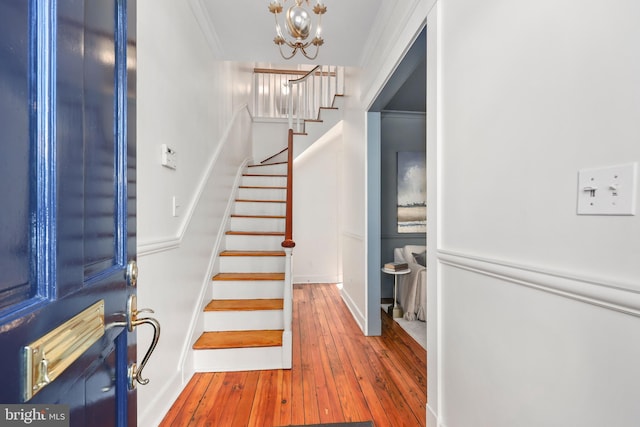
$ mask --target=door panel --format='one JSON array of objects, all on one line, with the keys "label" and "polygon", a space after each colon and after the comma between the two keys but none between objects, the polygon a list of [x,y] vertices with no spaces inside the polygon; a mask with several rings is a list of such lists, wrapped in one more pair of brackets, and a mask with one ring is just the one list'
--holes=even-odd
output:
[{"label": "door panel", "polygon": [[[71,425],[136,425],[135,390],[128,389],[127,368],[136,361],[135,334],[127,330],[125,313],[128,298],[136,289],[127,285],[125,274],[127,262],[135,258],[135,131],[128,126],[135,118],[135,59],[135,38],[135,22],[127,22],[127,13],[135,12],[135,2],[124,0],[0,0],[0,144],[5,152],[0,158],[0,196],[4,197],[0,217],[0,403],[63,403],[71,406]],[[33,397],[25,398],[23,348],[98,301],[104,301],[104,335],[49,384],[42,377]]]},{"label": "door panel", "polygon": [[4,213],[0,218],[0,270],[2,277],[0,281],[0,311],[14,304],[28,300],[35,292],[30,280],[29,251],[29,239],[24,237],[30,235],[29,224],[29,157],[28,66],[28,8],[25,2],[0,2],[0,57],[4,61],[0,68],[0,128],[3,134],[3,148],[7,143],[15,147],[0,158],[0,168],[3,172],[3,178],[0,182],[0,198],[3,202]]},{"label": "door panel", "polygon": [[117,264],[115,257],[118,244],[115,231],[121,224],[116,223],[121,219],[116,216],[116,205],[120,202],[116,197],[116,169],[117,161],[114,162],[115,144],[114,123],[115,92],[113,86],[115,67],[115,42],[113,28],[115,28],[115,5],[113,0],[102,0],[98,2],[89,2],[86,7],[84,40],[85,50],[84,74],[85,88],[84,96],[85,132],[86,143],[85,148],[86,164],[85,171],[85,236],[92,237],[85,240],[85,277],[88,278]]}]

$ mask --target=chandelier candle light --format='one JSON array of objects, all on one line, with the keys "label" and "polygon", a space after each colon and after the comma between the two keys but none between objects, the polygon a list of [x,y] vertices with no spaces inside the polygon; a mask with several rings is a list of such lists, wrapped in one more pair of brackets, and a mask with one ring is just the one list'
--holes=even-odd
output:
[{"label": "chandelier candle light", "polygon": [[[276,26],[276,36],[273,42],[278,45],[281,54],[284,59],[291,59],[299,50],[308,59],[313,60],[316,58],[320,47],[324,42],[321,36],[321,20],[322,16],[327,10],[326,6],[317,0],[312,10],[317,16],[317,20],[315,36],[311,41],[307,41],[312,29],[311,18],[310,14],[302,5],[303,1],[310,7],[310,0],[294,0],[296,5],[292,5],[284,14],[284,20],[286,29],[294,40],[289,40],[284,37],[280,24],[278,20],[278,16],[283,10],[283,6],[280,0],[273,0],[269,5],[269,11],[274,14]],[[293,50],[289,56],[285,55],[281,46],[285,44]],[[316,47],[314,55],[311,55],[305,50],[312,45]]]}]

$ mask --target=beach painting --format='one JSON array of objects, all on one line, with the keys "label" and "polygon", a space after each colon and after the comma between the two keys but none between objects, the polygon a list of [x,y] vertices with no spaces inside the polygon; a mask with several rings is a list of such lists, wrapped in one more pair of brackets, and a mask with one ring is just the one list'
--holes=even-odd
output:
[{"label": "beach painting", "polygon": [[397,152],[397,221],[398,233],[426,233],[426,159],[425,152]]}]

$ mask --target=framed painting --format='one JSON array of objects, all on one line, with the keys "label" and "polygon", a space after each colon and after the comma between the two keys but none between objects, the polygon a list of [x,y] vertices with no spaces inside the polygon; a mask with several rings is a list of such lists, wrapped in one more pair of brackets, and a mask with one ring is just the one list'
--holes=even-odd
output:
[{"label": "framed painting", "polygon": [[426,157],[424,152],[397,152],[397,229],[398,233],[426,233]]}]

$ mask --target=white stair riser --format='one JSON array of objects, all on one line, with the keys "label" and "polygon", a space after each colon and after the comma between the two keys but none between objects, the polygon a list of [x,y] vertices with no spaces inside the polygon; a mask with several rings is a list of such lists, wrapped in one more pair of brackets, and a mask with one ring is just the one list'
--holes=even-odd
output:
[{"label": "white stair riser", "polygon": [[285,256],[219,256],[220,263],[219,264],[220,272],[225,273],[256,273],[283,272],[285,267]]},{"label": "white stair riser", "polygon": [[242,181],[242,186],[278,186],[283,187],[287,185],[287,178],[279,176],[243,176]]},{"label": "white stair riser", "polygon": [[[244,348],[205,350],[194,350],[194,368],[196,372],[224,372],[279,369],[287,369],[283,362],[283,347],[258,347],[256,348]],[[284,351],[291,352],[291,347]]]},{"label": "white stair riser", "polygon": [[264,299],[283,298],[284,294],[284,281],[212,281],[212,299]]},{"label": "white stair riser", "polygon": [[231,235],[226,235],[225,244],[225,248],[228,250],[281,250],[282,246],[281,245],[284,240],[284,236],[265,236]]},{"label": "white stair riser", "polygon": [[307,122],[305,125],[305,131],[307,135],[294,135],[294,150],[293,154],[294,160],[308,148],[337,124],[342,119],[342,110],[328,109],[321,109],[320,114],[320,118],[323,122]]},{"label": "white stair riser", "polygon": [[287,174],[287,164],[267,164],[269,165],[251,166],[247,168],[247,173],[252,174]]},{"label": "white stair riser", "polygon": [[234,213],[241,215],[260,215],[283,216],[286,212],[286,204],[278,202],[236,202],[234,204]]},{"label": "white stair riser", "polygon": [[232,217],[230,223],[230,229],[236,231],[282,232],[285,232],[285,218],[254,218]]},{"label": "white stair riser", "polygon": [[204,331],[208,332],[219,331],[233,331],[256,330],[280,330],[284,329],[284,322],[282,310],[263,310],[259,311],[217,311],[213,312],[209,311],[204,313]]},{"label": "white stair riser", "polygon": [[260,188],[240,188],[238,194],[237,198],[241,199],[260,200],[286,200],[286,189]]}]

